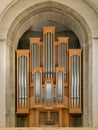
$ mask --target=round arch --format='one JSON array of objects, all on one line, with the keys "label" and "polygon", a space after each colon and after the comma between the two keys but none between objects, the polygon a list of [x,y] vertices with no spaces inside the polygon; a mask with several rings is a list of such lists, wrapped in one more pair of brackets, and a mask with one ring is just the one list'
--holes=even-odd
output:
[{"label": "round arch", "polygon": [[[91,75],[92,75],[92,70],[89,68],[92,68],[92,65],[88,63],[92,60],[92,41],[91,36],[92,38],[91,32],[89,26],[85,20],[81,15],[71,8],[65,5],[56,2],[48,1],[50,2],[45,2],[38,4],[26,9],[15,18],[8,31],[7,36],[7,48],[6,52],[7,58],[7,64],[6,69],[7,77],[6,75],[7,83],[7,88],[6,93],[7,91],[6,100],[6,107],[7,105],[6,111],[7,115],[6,120],[7,126],[15,126],[15,105],[9,105],[9,99],[11,100],[12,104],[15,104],[15,51],[17,47],[18,42],[23,33],[28,29],[31,25],[34,26],[39,23],[42,22],[49,20],[56,21],[68,27],[76,34],[79,39],[81,46],[83,50],[83,126],[92,126],[92,102],[88,102],[88,99],[92,101],[92,76],[88,76]],[[13,117],[13,121],[12,119]]]}]

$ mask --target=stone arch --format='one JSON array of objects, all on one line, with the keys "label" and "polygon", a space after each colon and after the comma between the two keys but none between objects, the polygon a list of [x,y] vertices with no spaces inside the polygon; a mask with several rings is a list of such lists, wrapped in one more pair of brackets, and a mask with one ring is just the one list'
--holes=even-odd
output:
[{"label": "stone arch", "polygon": [[[83,108],[83,125],[85,126],[92,125],[92,102],[90,103],[88,103],[88,98],[89,100],[91,99],[92,101],[92,95],[91,91],[92,87],[92,76],[89,76],[89,74],[92,75],[92,71],[90,70],[88,73],[89,68],[93,68],[91,67],[93,66],[88,63],[92,60],[92,47],[91,42],[92,44],[91,37],[91,32],[89,27],[87,23],[83,18],[81,15],[71,8],[67,6],[56,2],[52,2],[48,1],[49,2],[44,2],[33,6],[25,10],[16,17],[10,27],[8,31],[7,38],[7,50],[6,52],[7,56],[8,64],[6,68],[7,72],[6,79],[7,77],[7,91],[6,89],[7,95],[6,96],[7,107],[6,111],[7,115],[7,121],[6,119],[7,126],[15,126],[15,82],[15,51],[19,40],[23,33],[32,25],[38,24],[40,22],[48,20],[56,21],[67,26],[73,31],[75,32],[75,33],[78,37],[80,42],[83,49],[83,93],[83,106],[85,106],[85,108]],[[9,99],[11,100],[11,104],[10,105],[8,101]],[[90,114],[87,113],[90,111]]]}]

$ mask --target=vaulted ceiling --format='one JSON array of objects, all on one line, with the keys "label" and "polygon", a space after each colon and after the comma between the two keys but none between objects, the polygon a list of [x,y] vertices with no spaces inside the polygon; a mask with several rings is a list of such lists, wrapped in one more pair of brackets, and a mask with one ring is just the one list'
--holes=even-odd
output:
[{"label": "vaulted ceiling", "polygon": [[[0,15],[2,15],[2,13],[3,13],[14,4],[19,1],[17,0],[1,0],[0,2],[3,4],[0,4]],[[98,13],[98,0],[85,0],[83,1],[88,2]],[[81,0],[80,1],[81,3]]]}]

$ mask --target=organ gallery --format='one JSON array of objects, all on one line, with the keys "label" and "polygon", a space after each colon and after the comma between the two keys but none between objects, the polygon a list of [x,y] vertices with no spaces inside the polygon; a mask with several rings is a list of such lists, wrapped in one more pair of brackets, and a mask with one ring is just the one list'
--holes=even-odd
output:
[{"label": "organ gallery", "polygon": [[69,49],[68,46],[69,41],[69,37],[58,37],[56,41],[55,34],[55,26],[44,26],[43,29],[43,35],[42,42],[40,38],[41,37],[30,37],[30,49],[26,50],[19,50],[19,48],[16,52],[16,57],[17,65],[16,69],[17,73],[17,80],[16,91],[17,89],[16,98],[16,112],[17,116],[21,116],[21,117],[25,115],[28,121],[28,126],[32,127],[49,126],[69,127],[71,123],[71,118],[72,116],[76,117],[82,114],[82,83],[81,85],[82,78],[81,67],[82,69],[81,62],[81,49]]}]

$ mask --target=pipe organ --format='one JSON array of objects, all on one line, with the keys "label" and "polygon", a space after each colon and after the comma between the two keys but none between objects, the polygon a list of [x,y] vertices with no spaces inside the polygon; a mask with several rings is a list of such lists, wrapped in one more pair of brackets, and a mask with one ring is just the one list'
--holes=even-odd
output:
[{"label": "pipe organ", "polygon": [[30,38],[30,49],[28,50],[18,50],[16,51],[17,67],[17,93],[16,97],[17,97],[16,111],[17,115],[23,115],[23,114],[27,115],[28,119],[28,126],[32,126],[36,127],[41,126],[48,126],[52,125],[55,126],[66,127],[70,126],[70,119],[71,115],[80,115],[82,112],[82,96],[81,87],[82,89],[81,82],[81,49],[69,49],[68,46],[68,37],[58,37],[57,41],[55,41],[55,27],[53,26],[46,26],[44,27],[43,28],[43,41],[39,40],[41,39],[37,37]]}]

